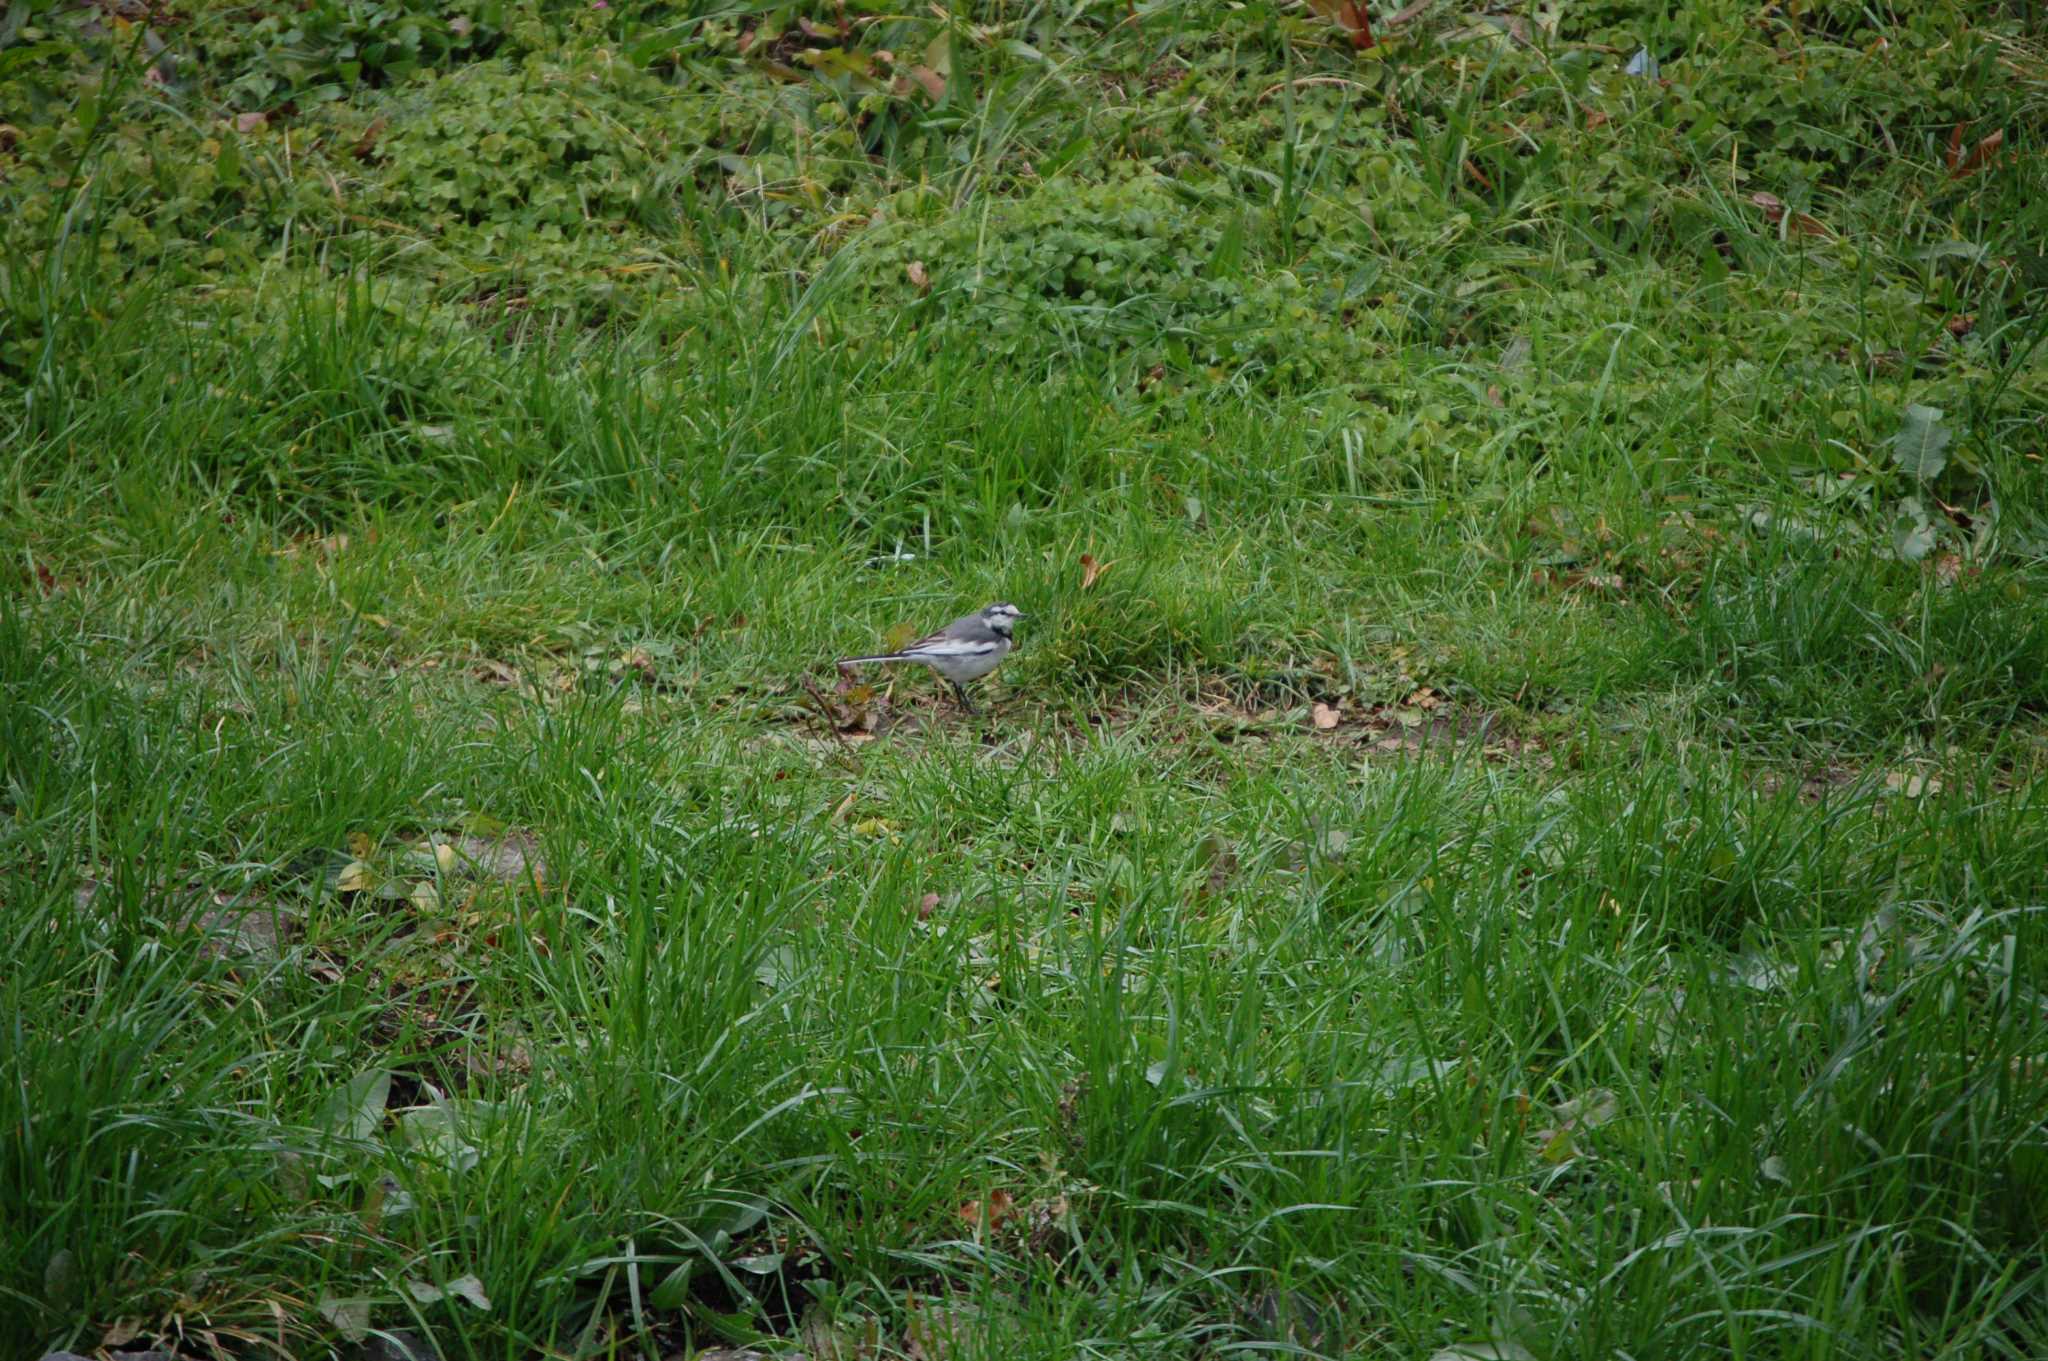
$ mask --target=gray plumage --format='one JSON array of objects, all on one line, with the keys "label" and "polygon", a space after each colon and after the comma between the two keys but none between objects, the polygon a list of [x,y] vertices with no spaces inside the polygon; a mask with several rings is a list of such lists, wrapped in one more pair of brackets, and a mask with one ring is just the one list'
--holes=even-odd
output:
[{"label": "gray plumage", "polygon": [[1012,632],[1015,622],[1024,617],[1012,604],[998,602],[958,619],[896,652],[841,659],[840,666],[876,663],[917,662],[928,666],[949,682],[967,711],[976,712],[963,684],[990,673],[1015,646]]}]

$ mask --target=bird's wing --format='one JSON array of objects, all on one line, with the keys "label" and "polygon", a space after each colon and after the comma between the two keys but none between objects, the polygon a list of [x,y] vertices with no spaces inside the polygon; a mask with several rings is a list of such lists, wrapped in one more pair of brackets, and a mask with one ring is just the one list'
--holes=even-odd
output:
[{"label": "bird's wing", "polygon": [[979,657],[1001,649],[1001,641],[991,638],[954,638],[942,632],[918,641],[903,650],[902,656],[912,658]]}]

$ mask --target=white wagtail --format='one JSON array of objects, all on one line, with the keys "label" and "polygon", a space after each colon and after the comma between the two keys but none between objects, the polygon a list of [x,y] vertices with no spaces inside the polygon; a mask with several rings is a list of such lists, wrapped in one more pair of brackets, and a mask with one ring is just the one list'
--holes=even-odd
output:
[{"label": "white wagtail", "polygon": [[917,662],[927,665],[948,681],[969,713],[977,713],[962,683],[990,673],[1014,647],[1013,626],[1023,615],[1010,603],[996,603],[958,619],[896,652],[841,659],[840,667],[871,663]]}]

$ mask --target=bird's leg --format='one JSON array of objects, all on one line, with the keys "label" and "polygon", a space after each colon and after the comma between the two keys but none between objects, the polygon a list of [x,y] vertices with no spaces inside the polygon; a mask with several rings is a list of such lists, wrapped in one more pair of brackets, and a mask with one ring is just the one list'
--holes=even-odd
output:
[{"label": "bird's leg", "polygon": [[977,714],[978,712],[964,687],[957,681],[950,682],[963,708],[970,714]]}]

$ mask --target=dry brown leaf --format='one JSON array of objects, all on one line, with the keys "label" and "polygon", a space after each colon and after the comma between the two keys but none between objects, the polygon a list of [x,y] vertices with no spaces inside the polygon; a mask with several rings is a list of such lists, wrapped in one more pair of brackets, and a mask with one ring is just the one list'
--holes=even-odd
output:
[{"label": "dry brown leaf", "polygon": [[929,293],[931,286],[931,282],[926,267],[921,260],[912,260],[906,267],[906,274],[910,283],[922,294]]},{"label": "dry brown leaf", "polygon": [[1309,8],[1344,31],[1350,39],[1354,48],[1362,50],[1375,44],[1366,5],[1359,0],[1309,0]]},{"label": "dry brown leaf", "polygon": [[978,1233],[997,1227],[1016,1212],[1014,1200],[1009,1192],[996,1188],[982,1201],[970,1201],[960,1206],[956,1212],[959,1218]]},{"label": "dry brown leaf", "polygon": [[1083,553],[1079,559],[1083,574],[1080,589],[1087,592],[1114,564],[1100,562],[1091,554]]},{"label": "dry brown leaf", "polygon": [[[1782,200],[1767,192],[1760,191],[1750,195],[1750,201],[1764,212],[1767,220],[1774,225],[1787,221],[1787,209]],[[1829,234],[1829,230],[1815,218],[1803,212],[1792,212],[1786,229],[1790,234],[1824,236]]]},{"label": "dry brown leaf", "polygon": [[1338,708],[1319,701],[1312,706],[1312,721],[1315,729],[1327,731],[1336,728],[1341,721],[1341,714]]},{"label": "dry brown leaf", "polygon": [[251,134],[264,128],[268,122],[269,115],[264,112],[245,112],[235,116],[234,123],[236,131],[243,134]]},{"label": "dry brown leaf", "polygon": [[918,905],[917,913],[920,920],[930,920],[940,903],[940,895],[935,892],[928,892],[923,896]]},{"label": "dry brown leaf", "polygon": [[914,65],[908,68],[908,76],[917,83],[934,102],[942,99],[946,91],[946,78],[930,67],[921,65]]},{"label": "dry brown leaf", "polygon": [[388,125],[387,120],[381,116],[372,120],[352,148],[352,154],[356,160],[366,160],[372,155],[380,138]]},{"label": "dry brown leaf", "polygon": [[1995,130],[1982,138],[1965,154],[1962,145],[1964,127],[1958,123],[1952,133],[1947,156],[1948,166],[1952,175],[1959,176],[1970,174],[1984,167],[2003,148],[2004,130]]}]

